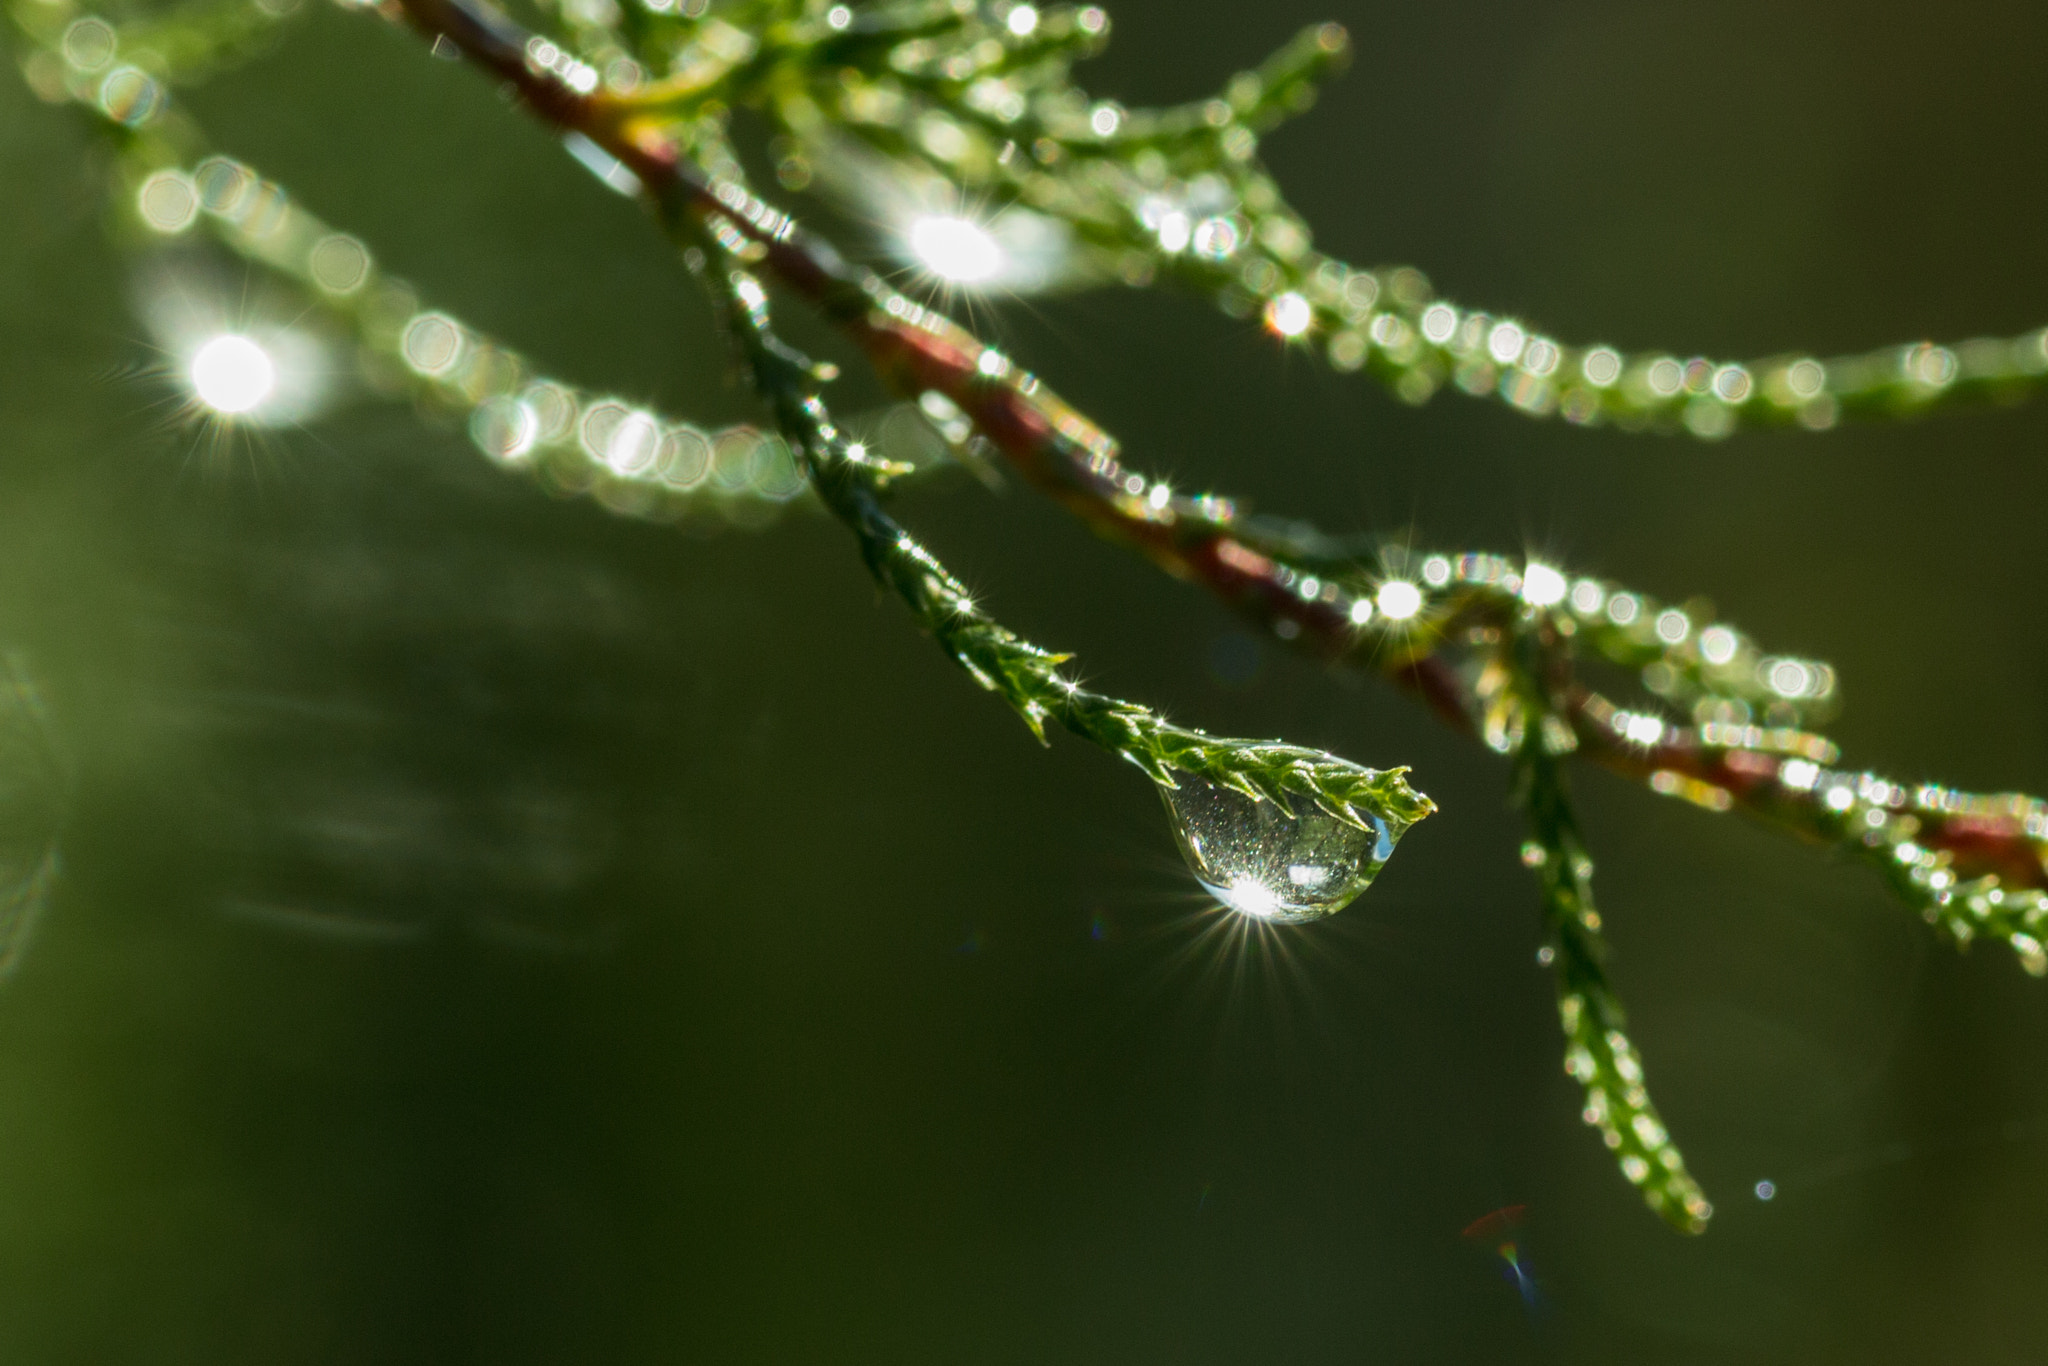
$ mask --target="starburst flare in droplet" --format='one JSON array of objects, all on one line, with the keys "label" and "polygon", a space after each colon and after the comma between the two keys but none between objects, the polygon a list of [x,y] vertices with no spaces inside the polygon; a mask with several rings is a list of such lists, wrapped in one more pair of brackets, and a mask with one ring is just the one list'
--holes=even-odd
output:
[{"label": "starburst flare in droplet", "polygon": [[1306,797],[1290,794],[1285,806],[1272,800],[1258,800],[1195,775],[1176,774],[1176,787],[1161,789],[1184,860],[1204,889],[1226,908],[1259,921],[1287,924],[1318,920],[1347,906],[1372,882],[1405,829],[1368,814],[1365,829],[1342,821]]},{"label": "starburst flare in droplet", "polygon": [[949,284],[974,285],[986,283],[1003,269],[1003,254],[994,237],[983,227],[967,218],[952,215],[934,214],[919,218],[910,226],[907,235],[911,249],[921,264],[939,279]]},{"label": "starburst flare in droplet", "polygon": [[267,351],[254,340],[234,332],[213,336],[198,348],[187,367],[187,377],[196,400],[216,413],[238,416],[256,410],[274,393],[277,383],[277,367]]}]

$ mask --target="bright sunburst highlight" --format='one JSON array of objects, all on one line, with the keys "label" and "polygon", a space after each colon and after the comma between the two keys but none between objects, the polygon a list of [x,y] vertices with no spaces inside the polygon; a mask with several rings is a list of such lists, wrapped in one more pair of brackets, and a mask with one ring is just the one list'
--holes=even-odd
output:
[{"label": "bright sunburst highlight", "polygon": [[221,414],[237,415],[251,412],[272,395],[277,385],[277,369],[267,350],[247,337],[233,333],[217,336],[204,343],[193,355],[187,374],[195,395],[201,403]]},{"label": "bright sunburst highlight", "polygon": [[1241,913],[1261,919],[1272,919],[1281,908],[1277,896],[1254,878],[1240,876],[1226,887],[1209,889],[1228,907]]},{"label": "bright sunburst highlight", "polygon": [[1522,579],[1521,597],[1530,605],[1538,607],[1550,607],[1562,602],[1567,595],[1569,586],[1563,575],[1553,567],[1531,560],[1525,567]]},{"label": "bright sunburst highlight", "polygon": [[950,283],[968,285],[984,283],[996,276],[1003,267],[1003,254],[995,239],[982,227],[966,219],[954,216],[934,215],[917,219],[910,228],[908,238],[912,250],[920,262],[936,276]]},{"label": "bright sunburst highlight", "polygon": [[1265,310],[1265,321],[1269,329],[1283,338],[1298,338],[1309,330],[1314,320],[1313,309],[1308,300],[1300,293],[1290,292],[1281,295],[1269,302]]},{"label": "bright sunburst highlight", "polygon": [[1404,621],[1415,617],[1421,610],[1424,600],[1420,589],[1413,583],[1402,580],[1389,580],[1381,585],[1376,595],[1377,609],[1391,621]]}]

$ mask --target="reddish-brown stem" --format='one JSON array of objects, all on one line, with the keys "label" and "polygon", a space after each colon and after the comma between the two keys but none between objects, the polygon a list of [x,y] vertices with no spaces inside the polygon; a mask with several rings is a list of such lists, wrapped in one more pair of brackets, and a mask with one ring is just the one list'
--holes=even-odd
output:
[{"label": "reddish-brown stem", "polygon": [[[1733,807],[1817,842],[1839,843],[1838,818],[1824,805],[1822,784],[1791,788],[1782,781],[1783,766],[1795,757],[1703,743],[1696,731],[1674,730],[1652,745],[1633,743],[1617,733],[1609,721],[1616,709],[1597,693],[1575,684],[1567,694],[1567,712],[1584,754],[1614,772],[1643,781],[1668,772],[1726,793]],[[1952,855],[1951,870],[1960,882],[1995,874],[2010,889],[2048,889],[2048,873],[2035,840],[2027,832],[2021,798],[1973,802],[1970,811],[1933,811],[1916,805],[1913,812],[1921,825],[1914,838],[1923,847]]]}]

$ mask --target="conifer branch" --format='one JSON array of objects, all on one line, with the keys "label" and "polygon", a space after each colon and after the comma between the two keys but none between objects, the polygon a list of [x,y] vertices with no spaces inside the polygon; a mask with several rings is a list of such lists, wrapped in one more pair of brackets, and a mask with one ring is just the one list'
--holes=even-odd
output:
[{"label": "conifer branch", "polygon": [[[1280,635],[1332,660],[1376,659],[1382,668],[1453,710],[1461,691],[1438,649],[1463,633],[1518,630],[1514,612],[1531,597],[1556,601],[1499,557],[1470,555],[1421,566],[1411,580],[1306,531],[1260,525],[1224,499],[1187,497],[1122,465],[1115,441],[991,347],[846,261],[736,182],[704,179],[660,133],[521,60],[522,35],[478,17],[470,0],[405,0],[414,23],[453,41],[518,86],[538,112],[593,139],[634,172],[666,214],[716,214],[731,228],[724,248],[768,269],[838,322],[900,391],[943,393],[1026,476],[1106,533],[1135,545],[1168,570],[1200,582]],[[2043,806],[2031,798],[1961,799],[1957,819],[1937,810],[1865,827],[1891,839],[1890,880],[1960,940],[1985,930],[2007,937],[2031,971],[2043,965],[2036,929],[2048,913]],[[1802,706],[1832,697],[1832,675],[1815,666],[1795,688],[1773,685],[1806,665],[1782,660],[1748,682],[1724,664],[1753,657],[1739,636],[1727,661],[1716,650],[1690,659],[1673,649],[1698,635],[1657,628],[1667,612],[1637,613],[1651,623],[1648,637],[1612,607],[1619,596],[1600,587],[1606,621],[1589,623],[1588,639],[1613,661],[1669,672],[1673,695],[1746,708],[1769,693],[1796,719]],[[1772,734],[1749,735],[1742,720],[1692,740],[1707,774],[1768,771],[1781,782],[1718,785],[1678,767],[1649,768],[1652,787],[1714,806],[1710,787],[1765,818],[1839,839],[1856,833],[1823,818],[1841,784],[1801,792]],[[1602,710],[1592,695],[1574,696],[1567,735],[1614,768],[1642,770],[1647,757],[1678,762],[1689,738]],[[1577,1013],[1566,1029],[1592,1053],[1595,1077],[1627,1077],[1634,1055],[1606,1037],[1620,1032],[1619,1003],[1592,968],[1594,945],[1574,946]],[[1619,1093],[1639,1161],[1660,1163],[1651,1202],[1698,1223],[1707,1207],[1679,1168],[1663,1165],[1662,1123],[1624,1087]],[[1545,889],[1551,919],[1591,901],[1577,873]],[[1543,809],[1549,761],[1527,768],[1528,799]],[[1789,742],[1797,753],[1833,754],[1824,740]],[[1966,884],[1949,867],[1961,854],[1974,858]],[[1886,801],[1858,798],[1857,812],[1893,809]],[[1548,829],[1562,856],[1572,847],[1553,820]],[[1432,605],[1424,589],[1438,586],[1460,590]],[[1918,824],[1932,828],[1918,843],[1906,833]]]},{"label": "conifer branch", "polygon": [[1648,1095],[1641,1057],[1626,1032],[1626,1016],[1606,970],[1607,947],[1592,892],[1593,863],[1578,826],[1559,756],[1553,752],[1560,710],[1553,686],[1568,676],[1553,623],[1531,611],[1505,650],[1513,652],[1501,664],[1508,677],[1499,700],[1514,757],[1514,795],[1529,828],[1522,860],[1537,879],[1546,929],[1545,960],[1555,971],[1561,1024],[1566,1041],[1565,1070],[1585,1088],[1584,1121],[1598,1131],[1626,1179],[1640,1189],[1648,1206],[1679,1232],[1701,1233],[1713,1212]]},{"label": "conifer branch", "polygon": [[[447,36],[513,82],[536,111],[588,136],[630,168],[665,214],[715,212],[745,244],[732,247],[813,303],[865,350],[883,378],[906,395],[936,391],[962,411],[1012,466],[1104,534],[1134,546],[1174,575],[1197,582],[1284,640],[1327,660],[1375,667],[1470,727],[1473,704],[1440,651],[1467,633],[1510,629],[1530,589],[1514,562],[1488,554],[1418,557],[1340,542],[1305,527],[1250,518],[1229,498],[1184,494],[1123,464],[1116,441],[993,347],[856,266],[736,181],[711,182],[654,129],[621,116],[616,101],[581,95],[553,68],[532,69],[521,56],[530,40],[462,0],[407,0],[407,12],[433,35]],[[1833,671],[1813,661],[1764,654],[1744,635],[1595,580],[1579,580],[1545,605],[1570,606],[1574,630],[1610,661],[1640,670],[1646,685],[1711,717],[1694,733],[1647,712],[1623,712],[1587,694],[1569,716],[1590,757],[1669,794],[1737,806],[1774,824],[1856,849],[1959,939],[1986,932],[2009,939],[2031,970],[2048,910],[2048,806],[2028,796],[1979,797],[1930,786],[1924,810],[1904,813],[1905,788],[1871,779],[1844,816],[1840,783],[1799,787],[1809,765],[1833,761],[1833,744],[1792,728],[1805,715],[1824,713],[1836,697]],[[1906,819],[1849,830],[1879,806]],[[1870,832],[1897,838],[1869,844]]]},{"label": "conifer branch", "polygon": [[[1313,105],[1321,86],[1348,63],[1351,40],[1339,24],[1314,25],[1210,99],[1164,110],[1133,109],[1089,96],[1072,78],[1071,67],[1107,42],[1110,22],[1099,8],[996,6],[964,10],[912,1],[863,7],[835,34],[825,18],[763,29],[746,71],[717,93],[768,113],[788,135],[784,183],[805,186],[819,173],[840,196],[871,197],[878,170],[847,158],[855,145],[956,203],[988,201],[1052,219],[1071,231],[1083,257],[1064,266],[1070,282],[1117,279],[1138,287],[1164,280],[1209,296],[1231,317],[1260,316],[1276,334],[1312,343],[1336,370],[1365,370],[1410,403],[1422,403],[1447,384],[1537,417],[1720,438],[1743,426],[1831,427],[1844,418],[1901,418],[1961,404],[2016,401],[2048,385],[2048,329],[1944,344],[1920,340],[1828,360],[1795,352],[1746,361],[1558,342],[1524,321],[1439,300],[1415,267],[1358,268],[1313,249],[1311,231],[1256,158],[1259,136]],[[747,23],[744,9],[711,23]]]},{"label": "conifer branch", "polygon": [[993,620],[954,576],[882,508],[881,495],[894,469],[840,432],[818,390],[830,373],[793,350],[772,331],[769,294],[745,266],[751,242],[721,213],[675,219],[671,229],[697,238],[690,257],[725,317],[758,389],[826,505],[854,534],[872,575],[907,603],[920,624],[979,685],[1001,696],[1042,742],[1048,717],[1078,737],[1129,761],[1162,787],[1176,787],[1175,772],[1194,775],[1288,810],[1290,793],[1306,798],[1351,827],[1386,831],[1388,847],[1435,806],[1406,784],[1405,769],[1371,770],[1302,746],[1224,738],[1172,725],[1143,706],[1086,689],[1062,668],[1072,657],[1036,646]]},{"label": "conifer branch", "polygon": [[[427,307],[410,283],[383,273],[360,238],[330,228],[279,185],[240,161],[210,151],[202,128],[159,84],[147,98],[148,117],[132,122],[115,117],[123,102],[109,99],[111,55],[49,84],[44,94],[88,109],[117,134],[122,191],[145,240],[172,244],[198,227],[235,255],[293,286],[301,299],[346,331],[372,387],[461,417],[477,448],[502,467],[526,472],[552,494],[589,496],[613,513],[662,521],[714,513],[726,524],[758,528],[807,489],[785,444],[742,423],[709,430],[618,397],[588,392],[542,372],[524,355],[444,310]],[[213,70],[224,57],[187,18],[183,27],[162,22],[140,27],[140,37],[167,52],[159,71],[166,83]],[[144,50],[131,31],[92,18],[60,29],[58,41],[74,51],[84,42],[108,54]],[[256,31],[230,23],[222,41],[232,53],[253,45]]]},{"label": "conifer branch", "polygon": [[381,272],[361,239],[335,231],[292,200],[283,188],[235,159],[209,154],[183,169],[130,146],[127,158],[138,215],[152,232],[171,240],[198,223],[238,256],[296,285],[301,296],[346,330],[372,383],[462,419],[474,446],[502,468],[526,473],[553,495],[588,495],[612,513],[659,521],[715,515],[725,524],[759,529],[807,488],[785,443],[744,423],[708,429],[620,397],[591,392],[541,371],[529,358],[449,312],[427,306],[409,283]]},{"label": "conifer branch", "polygon": [[[543,114],[582,130],[633,170],[668,217],[684,210],[726,225],[721,249],[767,268],[839,323],[899,391],[944,394],[1017,469],[1104,533],[1134,545],[1171,572],[1199,582],[1279,635],[1332,661],[1371,661],[1518,758],[1519,786],[1543,863],[1544,902],[1562,969],[1560,1002],[1573,1074],[1588,1086],[1588,1113],[1650,1205],[1676,1227],[1697,1232],[1711,1212],[1641,1086],[1641,1068],[1601,963],[1589,868],[1549,746],[1586,749],[1597,761],[1647,777],[1653,789],[1719,809],[1737,805],[1774,823],[1870,853],[1892,884],[1961,943],[1980,932],[2008,939],[2030,972],[2048,970],[2038,934],[2048,915],[2048,806],[2026,797],[1977,798],[1930,788],[1904,813],[1905,789],[1873,779],[1819,781],[1834,746],[1792,725],[1834,701],[1833,671],[1804,660],[1764,656],[1743,636],[1590,580],[1570,585],[1556,569],[1489,556],[1429,557],[1413,568],[1399,555],[1363,556],[1308,529],[1261,524],[1215,496],[1189,497],[1124,466],[1115,441],[993,348],[851,264],[735,181],[709,182],[656,135],[513,63],[519,37],[470,20],[470,0],[405,0],[414,21],[436,33],[452,12],[455,40],[516,81]],[[1594,649],[1710,719],[1690,735],[1649,713],[1623,713],[1560,675],[1538,709],[1526,710],[1519,744],[1474,714],[1478,707],[1442,656],[1462,638],[1492,639],[1514,655],[1573,619],[1547,611],[1570,600]],[[873,567],[889,579],[878,532],[862,535]],[[1009,663],[984,674],[1000,690],[1014,677]],[[930,627],[933,607],[898,585]],[[983,647],[1008,661],[1012,637]],[[1010,699],[1036,727],[1030,697]],[[867,514],[834,506],[857,529]],[[1755,710],[1776,725],[1750,725]]]},{"label": "conifer branch", "polygon": [[[1513,763],[1559,977],[1570,1072],[1588,1087],[1588,1114],[1651,1205],[1677,1226],[1696,1231],[1710,1212],[1650,1105],[1605,967],[1585,848],[1569,805],[1561,759],[1573,752],[1712,811],[1740,810],[1775,827],[1848,850],[1955,940],[2004,938],[2031,973],[2048,972],[2048,804],[2024,795],[1981,796],[1839,769],[1838,748],[1813,728],[1838,701],[1834,671],[1816,661],[1771,654],[1726,624],[1552,566],[1482,553],[1424,555],[1251,516],[1229,498],[1183,492],[1126,465],[1115,440],[1003,354],[839,253],[751,191],[723,136],[725,109],[742,104],[766,112],[784,134],[777,171],[791,188],[864,154],[956,207],[971,192],[1070,234],[1064,281],[1174,279],[1285,337],[1315,342],[1339,369],[1368,368],[1416,402],[1448,380],[1532,413],[1721,436],[1741,422],[1829,425],[1842,416],[1900,413],[2031,391],[2048,372],[2048,331],[2011,341],[1905,347],[1827,365],[1797,357],[1740,365],[1563,347],[1515,323],[1438,304],[1416,271],[1360,272],[1310,250],[1308,231],[1255,160],[1258,134],[1305,106],[1349,51],[1341,29],[1317,27],[1210,101],[1161,111],[1130,110],[1082,95],[1068,73],[1108,32],[1100,10],[907,1],[860,8],[735,0],[710,18],[629,7],[615,25],[566,17],[564,41],[527,32],[476,0],[387,0],[378,8],[503,80],[615,188],[644,193],[673,238],[691,244],[775,422],[826,506],[854,532],[869,566],[964,669],[1010,704],[1042,738],[1045,719],[1131,761],[1164,786],[1189,773],[1283,807],[1303,797],[1355,827],[1382,821],[1395,833],[1431,809],[1401,778],[1290,745],[1222,739],[1172,726],[1141,706],[1082,690],[1053,655],[995,623],[881,504],[896,467],[842,434],[820,396],[826,374],[779,341],[769,324],[769,282],[835,321],[894,390],[966,425],[1022,475],[1082,518],[1311,656],[1386,674]],[[120,32],[93,65],[68,52],[81,31],[43,16],[29,76],[44,94],[93,106],[137,146],[175,143],[161,85],[175,64],[112,66]],[[443,371],[412,365],[426,391],[517,433],[532,416],[531,391],[487,379],[496,362]],[[313,258],[207,203],[228,246],[303,280]],[[1623,709],[1577,678],[1578,651],[1633,673],[1659,703]],[[205,202],[203,177],[247,169],[152,154],[150,175]],[[506,355],[443,315],[413,314],[422,321],[453,354]],[[190,45],[194,70],[248,44]],[[619,475],[609,442],[585,450]],[[569,392],[573,412],[603,406]]]}]

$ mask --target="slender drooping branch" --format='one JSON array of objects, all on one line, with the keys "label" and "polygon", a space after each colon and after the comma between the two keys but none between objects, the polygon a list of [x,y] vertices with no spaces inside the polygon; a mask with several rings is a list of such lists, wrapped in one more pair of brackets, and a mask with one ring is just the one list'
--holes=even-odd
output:
[{"label": "slender drooping branch", "polygon": [[1670,1224],[1689,1233],[1703,1230],[1712,1210],[1650,1099],[1641,1057],[1626,1033],[1626,1016],[1606,969],[1607,948],[1592,891],[1593,863],[1577,824],[1559,754],[1559,738],[1569,736],[1556,688],[1570,676],[1556,623],[1531,610],[1497,659],[1488,725],[1509,745],[1514,762],[1514,796],[1530,832],[1522,858],[1537,880],[1546,930],[1543,958],[1555,972],[1561,1023],[1566,1042],[1565,1069],[1586,1091],[1582,1116],[1616,1155],[1623,1176],[1641,1189],[1647,1204]]},{"label": "slender drooping branch", "polygon": [[[120,187],[133,209],[133,222],[151,242],[176,242],[200,227],[244,259],[289,282],[353,343],[373,387],[464,418],[474,444],[502,467],[527,472],[552,494],[586,494],[614,513],[663,521],[689,519],[760,528],[807,488],[784,443],[745,424],[710,429],[547,375],[516,350],[446,311],[425,305],[414,286],[383,271],[362,239],[330,227],[274,182],[240,161],[213,152],[197,122],[170,97],[165,82],[191,80],[257,48],[295,9],[236,4],[214,7],[217,23],[142,20],[118,29],[97,18],[78,19],[52,30],[65,58],[52,70],[47,47],[31,53],[30,72],[41,94],[91,108],[116,135]],[[174,301],[160,333],[204,328],[225,320],[185,317],[184,291],[173,277],[162,292]],[[153,54],[157,76],[116,61],[123,54]],[[23,18],[48,20],[47,6],[35,5]]]},{"label": "slender drooping branch", "polygon": [[694,204],[670,226],[697,239],[690,256],[726,319],[756,385],[827,507],[854,533],[871,573],[909,606],[919,622],[981,686],[1002,696],[1043,741],[1045,719],[1132,763],[1166,789],[1188,774],[1287,809],[1290,794],[1302,796],[1353,828],[1384,834],[1385,850],[1435,807],[1408,787],[1402,770],[1372,771],[1303,747],[1220,738],[1169,724],[1145,707],[1086,689],[1060,668],[1070,658],[1033,645],[993,620],[938,560],[887,513],[880,500],[892,468],[838,430],[819,391],[825,371],[792,349],[772,331],[768,293],[744,266],[754,244],[721,212],[696,213]]},{"label": "slender drooping branch", "polygon": [[614,513],[662,521],[715,517],[740,526],[761,527],[808,487],[784,443],[743,423],[709,430],[618,397],[594,393],[540,371],[526,356],[446,311],[425,306],[411,284],[382,273],[359,238],[333,230],[248,166],[225,156],[205,155],[184,164],[165,160],[169,149],[155,139],[133,141],[125,157],[138,214],[151,231],[172,239],[202,222],[226,247],[294,282],[348,333],[379,386],[464,418],[474,445],[503,468],[525,472],[555,495],[588,495]]}]

